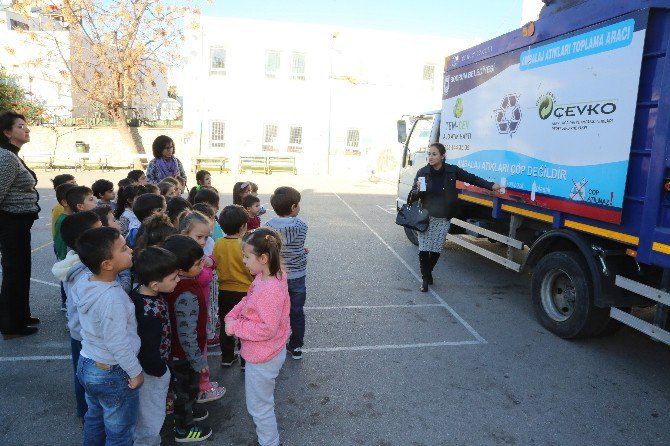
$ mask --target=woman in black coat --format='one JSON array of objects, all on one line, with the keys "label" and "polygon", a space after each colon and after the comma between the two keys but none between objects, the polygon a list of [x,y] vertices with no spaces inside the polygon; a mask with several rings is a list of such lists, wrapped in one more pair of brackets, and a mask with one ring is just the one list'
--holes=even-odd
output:
[{"label": "woman in black coat", "polygon": [[31,228],[39,213],[39,195],[35,188],[37,181],[35,173],[27,167],[17,154],[24,144],[30,141],[29,130],[24,116],[10,111],[0,111],[0,249],[2,272],[2,284],[0,290],[0,333],[6,338],[30,335],[38,331],[35,326],[40,320],[31,316],[29,301],[31,266]]},{"label": "woman in black coat", "polygon": [[[500,189],[500,185],[485,180],[464,170],[457,166],[445,163],[446,148],[442,143],[432,143],[428,149],[428,164],[417,171],[410,197],[410,202],[420,200],[423,208],[429,210],[429,225],[426,231],[418,234],[419,244],[419,259],[422,278],[421,292],[428,292],[428,286],[433,284],[432,272],[440,256],[450,225],[449,221],[454,214],[458,193],[455,182],[459,180],[480,187],[496,191]],[[420,177],[425,181],[425,191],[420,190]]]}]

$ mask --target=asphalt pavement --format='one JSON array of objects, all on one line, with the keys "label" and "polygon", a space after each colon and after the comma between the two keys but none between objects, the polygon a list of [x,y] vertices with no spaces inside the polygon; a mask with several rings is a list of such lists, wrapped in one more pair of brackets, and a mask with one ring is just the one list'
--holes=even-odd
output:
[{"label": "asphalt pavement", "polygon": [[[573,341],[563,340],[544,330],[535,319],[529,296],[529,276],[509,271],[453,244],[447,246],[435,270],[435,285],[428,294],[419,292],[417,249],[394,223],[395,185],[391,182],[317,176],[223,174],[213,176],[224,206],[232,201],[230,190],[235,181],[252,180],[259,184],[261,202],[269,208],[269,196],[277,185],[291,185],[302,192],[301,217],[309,226],[305,353],[301,362],[288,358],[276,383],[276,411],[284,444],[294,446],[325,445],[670,445],[670,348],[626,327],[611,337]],[[82,429],[76,417],[68,334],[60,307],[58,286],[50,271],[54,258],[50,230],[50,211],[56,199],[48,187],[52,172],[39,172],[42,212],[33,229],[32,312],[43,320],[38,335],[0,342],[0,445],[81,445]],[[244,404],[243,374],[237,366],[222,370],[215,349],[210,356],[212,375],[228,389],[222,400],[206,404],[214,436],[204,444],[255,445],[254,427]],[[76,172],[79,183],[88,185],[102,176],[117,182],[122,173]],[[169,416],[164,429],[164,444],[172,445]]]}]

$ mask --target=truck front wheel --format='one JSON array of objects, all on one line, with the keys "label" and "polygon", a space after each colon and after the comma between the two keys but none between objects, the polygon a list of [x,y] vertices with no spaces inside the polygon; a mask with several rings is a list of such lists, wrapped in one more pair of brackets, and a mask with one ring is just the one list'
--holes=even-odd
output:
[{"label": "truck front wheel", "polygon": [[568,339],[589,336],[602,329],[608,315],[608,309],[597,308],[593,304],[593,288],[591,275],[587,265],[580,253],[572,251],[558,251],[549,253],[538,262],[533,272],[532,281],[532,297],[534,309],[538,318],[543,326],[560,337]]},{"label": "truck front wheel", "polygon": [[417,246],[419,245],[418,239],[418,235],[417,231],[405,227],[404,229],[406,235],[410,242]]}]

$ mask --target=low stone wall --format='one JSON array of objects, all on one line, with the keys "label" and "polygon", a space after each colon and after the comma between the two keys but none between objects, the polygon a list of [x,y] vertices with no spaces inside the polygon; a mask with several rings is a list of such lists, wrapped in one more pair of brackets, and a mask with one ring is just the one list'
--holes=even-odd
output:
[{"label": "low stone wall", "polygon": [[[25,145],[21,152],[23,156],[45,155],[47,154],[65,158],[76,152],[76,142],[81,141],[90,145],[90,153],[121,157],[132,152],[123,142],[121,135],[115,127],[98,127],[94,128],[78,127],[52,127],[32,126],[31,131],[31,142]],[[147,154],[151,155],[151,144],[156,137],[163,134],[170,136],[175,142],[177,149],[177,155],[182,148],[183,134],[183,128],[161,128],[139,127],[138,131]]]}]

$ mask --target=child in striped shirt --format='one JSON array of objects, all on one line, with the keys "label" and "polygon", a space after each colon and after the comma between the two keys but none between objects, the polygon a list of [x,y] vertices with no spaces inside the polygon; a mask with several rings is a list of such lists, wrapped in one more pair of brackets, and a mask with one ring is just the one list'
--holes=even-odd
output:
[{"label": "child in striped shirt", "polygon": [[308,228],[307,224],[297,218],[300,211],[301,194],[295,188],[285,186],[277,188],[271,198],[271,206],[278,216],[269,220],[265,225],[277,231],[282,237],[281,255],[287,274],[288,290],[290,297],[290,315],[291,335],[287,347],[287,349],[294,360],[302,359],[302,351],[305,326],[304,306],[306,298],[306,286],[305,281],[306,275],[307,255],[310,251],[304,247]]}]

